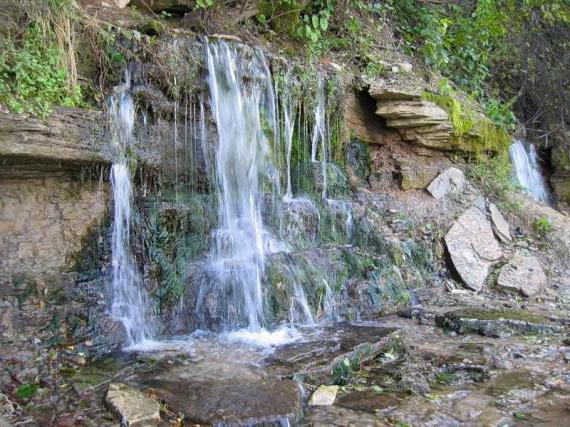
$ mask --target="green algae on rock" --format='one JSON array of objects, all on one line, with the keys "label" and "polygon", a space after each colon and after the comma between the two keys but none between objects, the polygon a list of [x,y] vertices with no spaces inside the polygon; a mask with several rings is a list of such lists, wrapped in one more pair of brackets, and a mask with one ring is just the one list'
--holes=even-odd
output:
[{"label": "green algae on rock", "polygon": [[546,318],[541,316],[519,310],[509,309],[489,309],[467,308],[450,311],[442,315],[438,315],[435,319],[437,324],[443,328],[460,334],[477,333],[488,336],[497,337],[505,337],[513,335],[522,335],[545,334],[557,332],[561,330],[560,326],[555,324]]}]

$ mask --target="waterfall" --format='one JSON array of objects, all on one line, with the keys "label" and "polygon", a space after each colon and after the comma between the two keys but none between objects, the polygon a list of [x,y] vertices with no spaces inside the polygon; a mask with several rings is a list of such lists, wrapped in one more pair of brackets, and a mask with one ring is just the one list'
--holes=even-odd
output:
[{"label": "waterfall", "polygon": [[111,131],[116,150],[116,160],[111,169],[110,179],[112,188],[114,212],[112,234],[112,277],[110,293],[111,297],[111,315],[116,319],[122,322],[126,330],[128,338],[128,344],[132,345],[148,339],[151,335],[151,330],[148,319],[146,298],[130,247],[131,218],[133,197],[133,187],[129,167],[129,162],[126,154],[134,138],[133,133],[135,113],[134,102],[129,92],[130,88],[130,76],[128,71],[125,76],[125,83],[116,89],[116,93],[109,99],[109,115]]},{"label": "waterfall", "polygon": [[289,321],[292,325],[296,323],[301,323],[305,325],[313,325],[315,322],[315,320],[312,313],[304,291],[302,286],[297,283],[293,287],[293,296],[291,299],[291,305],[289,308]]},{"label": "waterfall", "polygon": [[286,172],[287,184],[285,197],[287,200],[293,197],[292,191],[291,174],[291,161],[292,147],[296,117],[295,99],[293,97],[291,91],[291,69],[286,74],[284,87],[283,100],[284,136],[286,152]]},{"label": "waterfall", "polygon": [[524,188],[526,192],[536,200],[545,203],[549,203],[550,197],[547,187],[538,162],[538,156],[534,144],[528,144],[520,140],[514,140],[509,149],[510,156],[513,167],[514,178],[517,184]]},{"label": "waterfall", "polygon": [[218,227],[212,236],[213,242],[204,277],[201,281],[197,301],[197,317],[202,326],[209,327],[212,322],[220,322],[227,330],[245,326],[250,331],[259,331],[264,323],[263,303],[261,282],[265,264],[265,247],[261,208],[263,182],[275,182],[274,169],[268,159],[270,141],[277,133],[275,97],[270,73],[263,51],[241,45],[234,45],[221,41],[211,42],[205,41],[205,59],[211,111],[217,128],[218,143],[216,149],[213,181],[218,199]]},{"label": "waterfall", "polygon": [[318,72],[317,79],[317,102],[314,113],[314,122],[311,143],[311,162],[317,162],[318,147],[320,143],[321,148],[320,159],[322,167],[322,177],[323,181],[322,198],[325,199],[327,194],[327,138],[325,102],[324,80],[322,74]]}]

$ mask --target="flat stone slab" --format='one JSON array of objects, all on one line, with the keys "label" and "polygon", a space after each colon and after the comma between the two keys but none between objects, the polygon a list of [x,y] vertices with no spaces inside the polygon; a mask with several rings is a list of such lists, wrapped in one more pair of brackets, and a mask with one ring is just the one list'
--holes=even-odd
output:
[{"label": "flat stone slab", "polygon": [[339,388],[340,387],[336,385],[326,386],[322,385],[313,393],[309,401],[309,405],[314,406],[323,406],[332,405],[335,401]]},{"label": "flat stone slab", "polygon": [[500,240],[505,243],[511,242],[512,240],[511,233],[510,235],[509,225],[495,204],[491,203],[489,207],[493,229],[495,233]]},{"label": "flat stone slab", "polygon": [[460,216],[453,225],[445,237],[445,242],[455,269],[467,287],[475,291],[481,290],[489,273],[490,266],[502,257],[502,251],[495,237],[490,223],[483,212],[477,207],[472,207]]},{"label": "flat stone slab", "polygon": [[301,412],[301,399],[299,387],[296,382],[286,379],[282,380],[274,377],[267,377],[262,371],[240,364],[218,362],[214,363],[207,362],[175,367],[169,370],[161,369],[154,373],[144,374],[142,384],[150,388],[165,401],[172,411],[184,414],[185,419],[193,423],[212,425],[266,425],[295,423]]},{"label": "flat stone slab", "polygon": [[452,191],[457,191],[462,189],[465,184],[465,176],[461,170],[453,167],[447,169],[439,175],[431,182],[427,188],[427,190],[434,198],[439,200],[444,197]]},{"label": "flat stone slab", "polygon": [[506,337],[514,335],[522,335],[560,332],[561,328],[547,319],[537,315],[520,310],[506,309],[487,309],[467,308],[447,312],[447,313],[435,317],[436,324],[445,329],[461,334],[477,333],[482,335],[494,337]]},{"label": "flat stone slab", "polygon": [[106,394],[105,402],[111,411],[117,414],[121,419],[121,424],[132,427],[144,427],[157,426],[160,421],[160,406],[158,402],[145,396],[146,395],[138,390],[121,383],[111,383]]},{"label": "flat stone slab", "polygon": [[338,397],[335,404],[346,408],[358,411],[362,411],[374,414],[381,410],[398,407],[400,403],[397,398],[389,394],[378,393],[372,390],[367,390],[363,391],[356,391],[344,394]]},{"label": "flat stone slab", "polygon": [[547,278],[538,259],[533,256],[517,253],[510,262],[501,268],[497,281],[497,284],[499,288],[508,292],[518,292],[527,297],[532,297],[541,294],[546,286]]}]

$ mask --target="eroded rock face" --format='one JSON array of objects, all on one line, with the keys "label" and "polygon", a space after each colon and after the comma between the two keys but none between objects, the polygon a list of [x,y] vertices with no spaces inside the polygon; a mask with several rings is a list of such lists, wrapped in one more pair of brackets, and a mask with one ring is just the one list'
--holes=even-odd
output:
[{"label": "eroded rock face", "polygon": [[544,291],[547,279],[539,260],[536,257],[517,253],[509,263],[502,267],[497,282],[498,286],[505,291],[518,292],[527,297],[531,297],[539,295]]},{"label": "eroded rock face", "polygon": [[456,168],[452,167],[447,169],[432,181],[430,185],[427,187],[427,191],[435,198],[439,200],[452,191],[457,191],[462,189],[465,184],[465,177],[462,171]]},{"label": "eroded rock face", "polygon": [[472,207],[457,219],[445,237],[445,241],[455,269],[467,287],[475,291],[481,290],[489,273],[490,267],[502,257],[502,252],[497,241],[494,236],[491,225],[482,211],[476,207]]},{"label": "eroded rock face", "polygon": [[160,421],[160,406],[158,402],[145,396],[143,393],[133,388],[121,383],[110,383],[105,400],[111,411],[115,412],[121,419],[122,425],[133,427],[149,427],[158,425]]},{"label": "eroded rock face", "polygon": [[107,208],[107,186],[99,186],[98,182],[81,182],[66,174],[44,173],[31,177],[0,178],[0,198],[2,202],[0,213],[0,230],[1,234],[0,247],[0,280],[11,280],[15,276],[41,278],[57,274],[72,265],[72,258],[82,247],[82,242],[92,227],[102,220]]}]

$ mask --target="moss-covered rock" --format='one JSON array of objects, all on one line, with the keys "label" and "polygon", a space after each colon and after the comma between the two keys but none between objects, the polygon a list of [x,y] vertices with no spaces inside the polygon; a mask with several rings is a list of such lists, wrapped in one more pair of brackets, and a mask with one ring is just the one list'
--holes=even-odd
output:
[{"label": "moss-covered rock", "polygon": [[553,333],[559,331],[560,327],[542,316],[533,314],[522,310],[508,309],[489,309],[468,308],[451,311],[435,317],[436,323],[443,328],[460,334],[477,333],[488,336],[497,337],[504,337],[514,335],[523,335],[549,333]]}]

